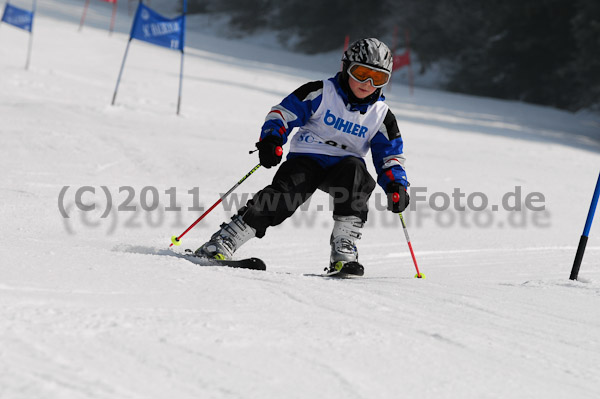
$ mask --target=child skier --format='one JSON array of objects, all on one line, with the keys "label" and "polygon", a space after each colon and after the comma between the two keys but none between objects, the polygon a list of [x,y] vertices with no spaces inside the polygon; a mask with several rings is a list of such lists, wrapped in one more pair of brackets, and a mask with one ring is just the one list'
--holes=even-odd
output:
[{"label": "child skier", "polygon": [[393,61],[389,48],[377,39],[369,38],[356,41],[343,53],[343,70],[327,80],[306,83],[288,96],[268,113],[257,144],[261,166],[268,168],[278,165],[282,160],[281,147],[286,143],[293,128],[299,128],[292,138],[287,159],[278,169],[271,184],[259,192],[211,237],[209,241],[196,250],[195,255],[220,259],[230,259],[235,251],[252,237],[262,238],[267,228],[281,223],[287,218],[319,188],[333,196],[334,209],[333,213],[334,225],[330,239],[331,251],[329,267],[325,269],[327,274],[341,273],[363,275],[365,269],[358,261],[357,241],[361,238],[361,229],[367,219],[368,200],[376,184],[368,172],[363,158],[370,148],[378,177],[377,181],[387,194],[389,211],[401,213],[409,204],[408,183],[404,169],[403,142],[394,116],[385,103],[382,89],[390,79]]}]

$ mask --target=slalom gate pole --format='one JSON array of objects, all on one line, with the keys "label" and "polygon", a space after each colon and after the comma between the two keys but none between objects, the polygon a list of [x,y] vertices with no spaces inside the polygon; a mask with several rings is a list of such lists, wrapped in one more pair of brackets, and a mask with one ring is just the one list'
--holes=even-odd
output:
[{"label": "slalom gate pole", "polygon": [[582,261],[588,239],[589,234],[591,227],[592,222],[600,195],[600,173],[598,179],[593,196],[583,233],[580,239],[574,262],[570,276],[570,280],[576,280],[578,276],[579,271]]},{"label": "slalom gate pole", "polygon": [[180,244],[180,239],[197,224],[209,213],[218,205],[230,194],[241,184],[257,170],[261,167],[260,162],[241,179],[228,191],[220,197],[218,201],[216,202],[206,211],[193,223],[182,233],[178,236],[171,236],[171,244],[168,246],[170,247],[174,245],[179,246]]},{"label": "slalom gate pole", "polygon": [[79,28],[78,31],[81,31],[85,22],[87,11],[89,6],[90,0],[86,0],[86,1],[80,22]]},{"label": "slalom gate pole", "polygon": [[408,232],[402,213],[398,213],[403,227],[404,232],[410,252],[412,257],[417,274],[416,273],[415,278],[425,278],[424,274],[420,273],[414,253],[410,239]]},{"label": "slalom gate pole", "polygon": [[180,113],[181,102],[182,94],[183,73],[184,63],[184,50],[181,50],[180,72],[179,86],[178,97],[176,115],[179,115]]},{"label": "slalom gate pole", "polygon": [[33,29],[35,18],[36,11],[37,7],[37,0],[33,0],[33,7],[32,12],[33,16],[32,21],[30,35],[28,43],[28,49],[25,70],[28,70],[30,64],[32,48],[33,36]]},{"label": "slalom gate pole", "polygon": [[111,19],[109,31],[109,35],[112,35],[113,31],[114,31],[116,15],[117,11],[117,0],[113,1],[113,5]]},{"label": "slalom gate pole", "polygon": [[[410,60],[408,66],[409,80],[410,90],[410,94],[412,97],[414,90],[414,77],[412,67],[412,60]],[[406,45],[409,56],[410,56],[410,38],[409,31],[407,28],[405,32],[406,41]]]},{"label": "slalom gate pole", "polygon": [[179,89],[178,94],[177,109],[176,114],[178,115],[180,114],[180,110],[182,94],[183,73],[184,65],[184,58],[185,36],[186,24],[187,4],[187,0],[183,0],[183,11],[182,34],[181,38],[182,44],[181,55],[180,70]]},{"label": "slalom gate pole", "polygon": [[125,63],[127,57],[130,44],[132,40],[132,38],[130,37],[127,44],[124,56],[120,70],[117,81],[115,89],[112,100],[111,105],[114,105],[116,99],[117,93],[121,79]]}]

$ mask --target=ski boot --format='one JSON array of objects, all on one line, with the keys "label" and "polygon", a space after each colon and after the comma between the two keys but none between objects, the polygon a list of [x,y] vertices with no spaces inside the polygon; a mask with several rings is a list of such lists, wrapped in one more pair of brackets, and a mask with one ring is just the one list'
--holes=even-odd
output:
[{"label": "ski boot", "polygon": [[329,267],[325,269],[325,275],[353,275],[362,276],[364,273],[364,268],[358,261],[358,252],[356,243],[361,237],[360,229],[363,227],[364,223],[361,219],[355,216],[338,216],[334,215],[334,225],[330,240],[331,250],[330,263]]},{"label": "ski boot", "polygon": [[231,222],[222,224],[219,230],[211,236],[211,239],[195,251],[195,255],[198,256],[223,260],[228,260],[232,258],[234,252],[247,241],[256,236],[256,230],[246,224],[242,218],[238,215],[234,215]]}]

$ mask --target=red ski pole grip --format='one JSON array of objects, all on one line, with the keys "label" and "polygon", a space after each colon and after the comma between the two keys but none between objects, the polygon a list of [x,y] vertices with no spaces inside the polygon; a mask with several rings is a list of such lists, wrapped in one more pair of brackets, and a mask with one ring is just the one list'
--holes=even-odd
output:
[{"label": "red ski pole grip", "polygon": [[283,150],[281,146],[277,146],[275,150],[275,154],[278,156],[282,156],[283,152]]},{"label": "red ski pole grip", "polygon": [[399,193],[394,193],[392,197],[392,201],[395,203],[399,202],[400,198],[400,197]]}]

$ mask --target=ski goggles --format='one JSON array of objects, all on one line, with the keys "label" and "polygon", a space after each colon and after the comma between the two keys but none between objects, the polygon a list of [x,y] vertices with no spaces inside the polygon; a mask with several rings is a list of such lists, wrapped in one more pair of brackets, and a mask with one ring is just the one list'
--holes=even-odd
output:
[{"label": "ski goggles", "polygon": [[373,87],[378,88],[385,86],[388,82],[391,74],[386,70],[365,65],[357,62],[354,62],[349,65],[348,71],[349,75],[355,80],[361,83],[363,83],[370,80]]}]

